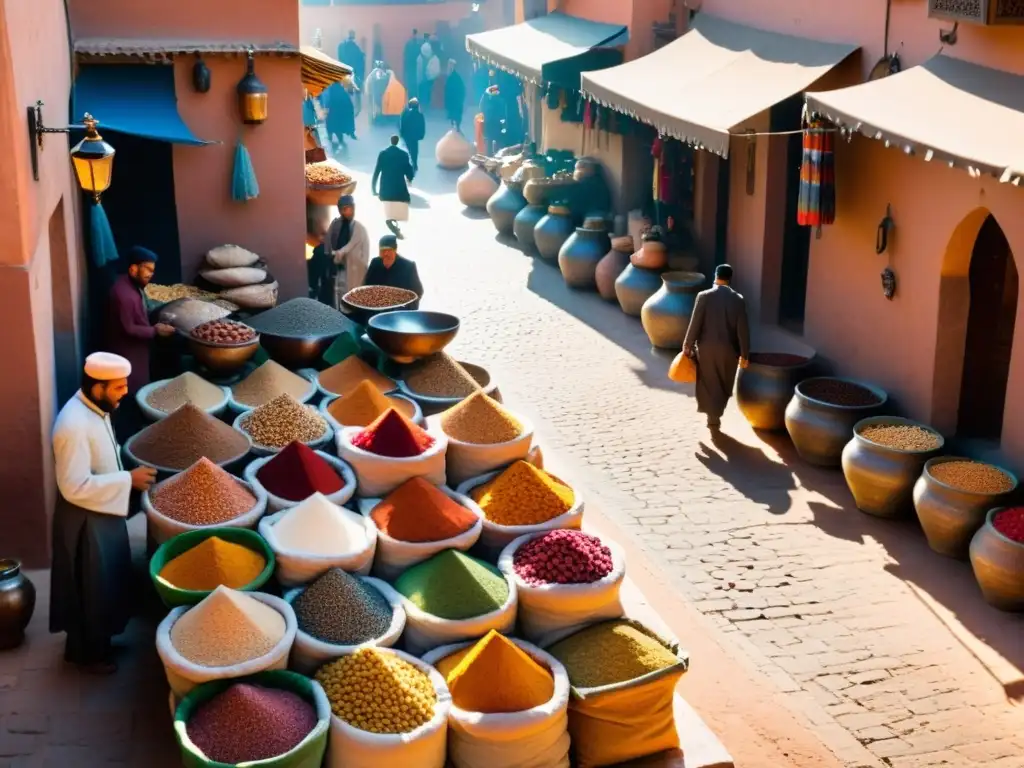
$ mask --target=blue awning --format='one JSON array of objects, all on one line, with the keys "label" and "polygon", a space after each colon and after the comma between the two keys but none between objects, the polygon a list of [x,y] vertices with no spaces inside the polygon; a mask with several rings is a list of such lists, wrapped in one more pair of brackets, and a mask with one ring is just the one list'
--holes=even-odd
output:
[{"label": "blue awning", "polygon": [[171,143],[190,145],[201,145],[216,143],[197,138],[181,118],[177,109],[173,66],[161,65],[140,65],[101,64],[81,66],[74,84],[72,103],[72,122],[78,123],[87,111],[99,122],[100,131],[108,130]]}]

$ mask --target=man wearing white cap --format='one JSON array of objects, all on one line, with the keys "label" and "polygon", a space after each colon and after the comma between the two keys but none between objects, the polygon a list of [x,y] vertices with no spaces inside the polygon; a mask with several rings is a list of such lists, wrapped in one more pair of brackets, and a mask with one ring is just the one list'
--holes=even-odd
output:
[{"label": "man wearing white cap", "polygon": [[53,519],[53,545],[51,575],[50,632],[67,632],[65,659],[91,673],[110,674],[118,669],[111,657],[111,638],[125,630],[130,614],[132,574],[130,549],[126,523],[131,492],[147,490],[155,481],[156,471],[144,466],[127,472],[122,465],[110,418],[127,392],[131,365],[124,357],[100,351],[86,358],[80,391],[62,407],[54,426],[52,438],[59,495]]}]

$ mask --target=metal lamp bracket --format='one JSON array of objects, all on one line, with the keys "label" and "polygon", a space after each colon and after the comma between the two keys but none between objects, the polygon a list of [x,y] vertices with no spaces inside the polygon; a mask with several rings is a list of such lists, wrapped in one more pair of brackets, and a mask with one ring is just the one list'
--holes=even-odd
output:
[{"label": "metal lamp bracket", "polygon": [[30,144],[30,152],[32,172],[34,181],[39,181],[39,154],[42,150],[44,145],[44,135],[49,134],[69,134],[71,130],[84,129],[86,126],[76,125],[71,125],[65,128],[54,128],[46,127],[43,121],[42,109],[44,105],[42,101],[37,101],[36,104],[27,108],[28,125]]},{"label": "metal lamp bracket", "polygon": [[876,254],[881,255],[888,249],[890,235],[895,230],[895,223],[892,216],[891,205],[887,203],[886,214],[879,224],[876,234]]}]

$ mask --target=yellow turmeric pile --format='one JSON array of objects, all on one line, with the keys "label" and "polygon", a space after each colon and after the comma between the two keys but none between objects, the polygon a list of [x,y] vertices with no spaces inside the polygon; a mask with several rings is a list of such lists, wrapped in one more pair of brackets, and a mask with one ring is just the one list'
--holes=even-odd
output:
[{"label": "yellow turmeric pile", "polygon": [[496,524],[509,526],[542,524],[569,511],[575,503],[575,495],[572,489],[565,485],[548,473],[520,459],[492,480],[474,489],[471,493],[473,500],[477,502],[487,519]]},{"label": "yellow turmeric pile", "polygon": [[171,560],[160,571],[159,577],[178,589],[205,591],[211,591],[222,585],[234,589],[239,589],[253,582],[265,568],[267,562],[260,554],[244,546],[213,536]]},{"label": "yellow turmeric pile", "polygon": [[485,637],[475,644],[440,661],[436,667],[446,679],[454,705],[466,711],[486,714],[519,712],[542,705],[550,700],[554,692],[554,682],[551,674],[514,643],[492,629]]}]

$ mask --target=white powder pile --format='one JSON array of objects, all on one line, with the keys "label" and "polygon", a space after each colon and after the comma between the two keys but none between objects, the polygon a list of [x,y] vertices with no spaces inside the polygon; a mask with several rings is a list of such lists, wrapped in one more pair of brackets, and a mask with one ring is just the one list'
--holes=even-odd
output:
[{"label": "white powder pile", "polygon": [[353,512],[332,503],[322,493],[316,493],[297,506],[287,511],[273,526],[273,533],[281,548],[316,555],[337,555],[361,549],[366,546],[367,536],[364,518]]}]

